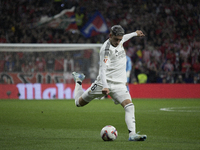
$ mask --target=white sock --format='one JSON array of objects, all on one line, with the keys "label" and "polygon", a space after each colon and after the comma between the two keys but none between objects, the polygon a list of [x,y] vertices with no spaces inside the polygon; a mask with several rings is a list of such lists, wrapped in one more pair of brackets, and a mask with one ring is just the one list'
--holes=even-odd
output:
[{"label": "white sock", "polygon": [[127,125],[127,127],[129,131],[129,137],[134,134],[136,133],[136,129],[135,118],[135,111],[133,103],[129,103],[131,104],[128,104],[124,107],[125,111],[125,121]]},{"label": "white sock", "polygon": [[82,88],[82,87],[83,86],[78,83],[76,83],[75,88],[74,94],[75,98],[75,104],[78,108],[79,106],[80,108],[79,99],[84,92]]}]

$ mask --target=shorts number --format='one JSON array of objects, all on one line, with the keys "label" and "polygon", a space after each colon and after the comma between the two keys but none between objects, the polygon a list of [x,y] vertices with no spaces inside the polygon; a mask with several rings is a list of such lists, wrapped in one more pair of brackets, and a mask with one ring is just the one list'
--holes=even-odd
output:
[{"label": "shorts number", "polygon": [[98,84],[94,84],[91,88],[92,92],[93,91],[96,89],[97,85]]}]

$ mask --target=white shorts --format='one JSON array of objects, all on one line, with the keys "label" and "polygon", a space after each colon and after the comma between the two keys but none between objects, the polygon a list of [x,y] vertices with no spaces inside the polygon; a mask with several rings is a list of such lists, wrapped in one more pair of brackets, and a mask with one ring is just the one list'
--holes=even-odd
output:
[{"label": "white shorts", "polygon": [[[108,84],[110,92],[109,94],[113,100],[115,104],[119,104],[120,102],[120,104],[125,100],[127,99],[131,100],[131,97],[126,85],[121,83],[108,82]],[[94,83],[83,93],[82,98],[87,102],[89,102],[96,98],[103,98],[101,97],[105,96],[102,92],[103,87],[96,82]]]}]

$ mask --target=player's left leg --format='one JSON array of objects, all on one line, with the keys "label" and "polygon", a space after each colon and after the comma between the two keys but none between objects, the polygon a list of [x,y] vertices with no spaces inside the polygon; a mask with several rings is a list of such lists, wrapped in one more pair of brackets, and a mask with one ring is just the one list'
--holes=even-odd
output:
[{"label": "player's left leg", "polygon": [[129,137],[134,134],[136,133],[136,129],[135,118],[135,110],[134,105],[130,99],[125,99],[127,100],[124,100],[121,104],[125,111],[125,120],[127,127],[129,131]]},{"label": "player's left leg", "polygon": [[127,127],[129,131],[129,141],[143,141],[148,137],[145,135],[140,135],[136,133],[136,129],[135,116],[135,110],[134,105],[130,99],[125,99],[127,100],[124,100],[121,104],[125,111],[125,121],[127,125]]}]

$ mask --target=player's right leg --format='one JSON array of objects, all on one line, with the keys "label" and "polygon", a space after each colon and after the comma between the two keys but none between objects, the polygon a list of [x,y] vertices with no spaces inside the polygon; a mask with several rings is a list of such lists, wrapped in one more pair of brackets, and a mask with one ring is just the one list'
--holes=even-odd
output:
[{"label": "player's right leg", "polygon": [[74,72],[72,74],[74,78],[75,84],[75,89],[74,93],[75,97],[75,105],[78,107],[86,105],[88,102],[84,101],[82,97],[81,97],[84,92],[82,88],[82,81],[84,80],[85,76],[84,74],[81,74]]},{"label": "player's right leg", "polygon": [[82,88],[82,81],[84,80],[85,76],[84,74],[81,74],[74,72],[71,74],[74,76],[75,84],[76,82],[74,94],[75,94],[75,104],[78,108],[79,107],[83,106],[87,104],[94,99],[98,97],[102,97],[103,96],[102,92],[102,88],[104,87],[98,85],[98,83],[94,83],[84,92]]}]

